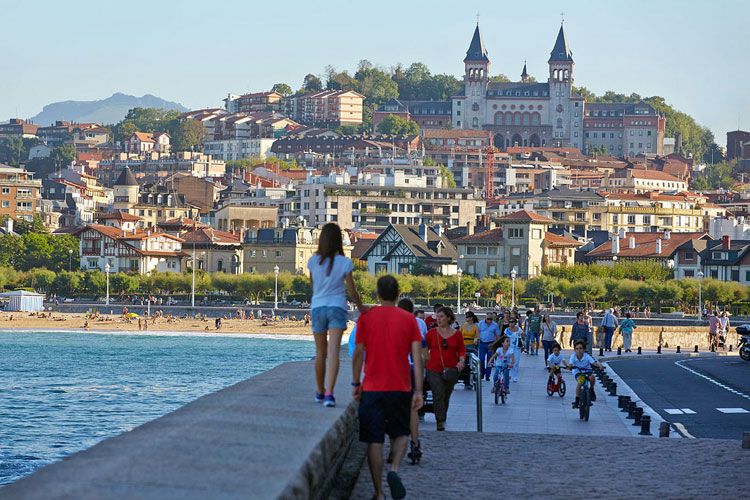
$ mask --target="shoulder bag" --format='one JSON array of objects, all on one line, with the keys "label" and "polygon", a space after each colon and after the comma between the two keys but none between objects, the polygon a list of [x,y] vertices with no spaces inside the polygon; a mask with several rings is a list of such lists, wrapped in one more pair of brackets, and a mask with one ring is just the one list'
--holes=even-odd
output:
[{"label": "shoulder bag", "polygon": [[445,367],[444,359],[442,353],[443,348],[440,341],[447,341],[448,339],[443,338],[437,330],[436,332],[438,340],[438,345],[437,347],[440,355],[441,363],[443,369],[442,374],[442,378],[447,384],[455,385],[458,381],[460,377],[460,372],[456,367],[448,368]]}]

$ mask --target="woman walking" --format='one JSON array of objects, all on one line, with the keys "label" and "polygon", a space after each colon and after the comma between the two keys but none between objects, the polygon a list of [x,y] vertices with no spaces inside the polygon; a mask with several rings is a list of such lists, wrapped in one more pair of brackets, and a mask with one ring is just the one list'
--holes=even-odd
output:
[{"label": "woman walking", "polygon": [[552,346],[556,343],[557,325],[551,318],[549,314],[543,314],[541,330],[542,332],[542,343],[544,351],[545,364],[548,366],[547,360],[552,352]]},{"label": "woman walking", "polygon": [[310,258],[307,264],[310,275],[313,292],[311,307],[312,330],[314,335],[316,347],[315,372],[317,389],[315,401],[327,407],[335,407],[334,389],[339,369],[339,354],[342,335],[347,326],[348,316],[347,293],[362,314],[366,311],[354,284],[352,275],[353,267],[352,261],[344,255],[341,228],[336,223],[328,223],[321,230],[317,252]]},{"label": "woman walking", "polygon": [[465,348],[463,338],[459,331],[455,330],[450,326],[455,322],[455,317],[450,308],[443,307],[435,314],[436,326],[428,331],[426,338],[428,353],[428,360],[426,364],[428,381],[432,391],[434,408],[438,431],[444,431],[451,394],[465,363]]},{"label": "woman walking", "polygon": [[516,316],[511,316],[509,327],[505,330],[504,335],[510,339],[510,345],[513,350],[514,363],[510,373],[511,378],[513,382],[518,382],[519,378],[519,372],[522,350],[523,352],[523,330],[518,324],[518,320]]},{"label": "woman walking", "polygon": [[631,313],[627,312],[625,315],[625,319],[620,324],[619,328],[623,338],[623,343],[624,351],[630,353],[631,352],[633,330],[637,327],[634,321],[631,317]]}]

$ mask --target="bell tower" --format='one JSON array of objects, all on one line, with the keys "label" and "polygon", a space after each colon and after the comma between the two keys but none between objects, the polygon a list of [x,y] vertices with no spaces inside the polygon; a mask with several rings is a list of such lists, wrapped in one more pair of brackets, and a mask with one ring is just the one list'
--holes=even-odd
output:
[{"label": "bell tower", "polygon": [[463,111],[464,115],[460,128],[481,128],[485,121],[485,115],[487,88],[489,83],[489,71],[490,61],[477,23],[472,39],[464,60],[465,67]]},{"label": "bell tower", "polygon": [[574,124],[572,118],[575,114],[574,105],[578,105],[572,101],[573,69],[574,63],[571,51],[568,46],[563,25],[561,25],[554,47],[551,52],[548,62],[549,70],[550,118],[550,122],[552,126],[552,144],[559,147],[568,145],[575,141],[571,141],[571,136],[580,132],[571,130]]}]

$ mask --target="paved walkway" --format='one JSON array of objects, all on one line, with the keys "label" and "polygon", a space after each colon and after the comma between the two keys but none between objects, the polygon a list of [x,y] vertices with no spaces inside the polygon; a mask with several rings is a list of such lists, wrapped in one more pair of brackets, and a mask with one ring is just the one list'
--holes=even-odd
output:
[{"label": "paved walkway", "polygon": [[[501,404],[495,405],[490,382],[483,382],[483,432],[527,433],[596,436],[635,436],[640,429],[631,425],[633,421],[627,421],[617,407],[617,398],[608,395],[597,381],[597,401],[591,409],[589,422],[580,420],[577,412],[570,407],[575,397],[575,384],[571,372],[564,371],[563,376],[566,381],[568,391],[563,399],[557,395],[547,396],[546,389],[547,373],[544,369],[543,353],[537,356],[522,355],[519,382],[511,382],[511,393],[505,405]],[[466,390],[460,382],[452,395],[446,427],[448,431],[477,431],[476,391]],[[421,430],[435,430],[434,414],[427,414]],[[567,358],[573,352],[569,350],[563,352]]]},{"label": "paved walkway", "polygon": [[[424,458],[418,466],[403,464],[400,473],[409,498],[451,499],[462,498],[551,498],[562,499],[601,498],[738,498],[744,495],[743,477],[750,451],[741,449],[739,441],[704,439],[653,439],[635,440],[625,437],[550,436],[523,434],[484,434],[464,432],[430,432],[423,435]],[[365,462],[351,499],[370,499],[374,491]],[[386,496],[391,497],[384,481]],[[513,464],[509,471],[506,467],[509,461]]]}]

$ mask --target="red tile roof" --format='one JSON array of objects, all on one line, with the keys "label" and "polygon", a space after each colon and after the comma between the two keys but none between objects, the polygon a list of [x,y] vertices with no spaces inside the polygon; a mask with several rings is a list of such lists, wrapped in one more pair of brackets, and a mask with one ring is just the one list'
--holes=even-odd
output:
[{"label": "red tile roof", "polygon": [[508,214],[497,219],[500,222],[512,222],[529,223],[533,222],[542,223],[555,223],[555,220],[545,216],[543,216],[535,212],[525,210],[521,210],[516,212]]},{"label": "red tile roof", "polygon": [[558,246],[567,247],[579,247],[583,244],[575,239],[549,232],[545,232],[544,240],[549,246],[553,246],[558,247]]},{"label": "red tile roof", "polygon": [[186,245],[194,243],[197,244],[205,243],[220,244],[241,244],[241,240],[239,235],[233,233],[216,230],[210,227],[195,230],[184,234],[183,239]]},{"label": "red tile roof", "polygon": [[121,211],[117,211],[117,212],[101,214],[96,217],[97,220],[110,220],[131,221],[136,222],[142,220],[141,217],[125,212]]},{"label": "red tile roof", "polygon": [[[707,234],[703,232],[697,232],[671,233],[669,239],[664,239],[664,233],[660,232],[656,233],[650,232],[627,232],[624,238],[619,239],[619,250],[618,257],[631,258],[666,258],[675,252],[677,248],[687,242],[703,237]],[[587,257],[593,257],[612,258],[612,244],[611,239],[588,252]],[[660,254],[656,253],[656,239],[662,239],[662,249]],[[635,248],[629,248],[630,237],[635,238]]]},{"label": "red tile roof", "polygon": [[636,178],[654,180],[660,180],[672,182],[684,182],[683,180],[676,177],[665,172],[653,170],[633,169],[629,170],[631,177]]},{"label": "red tile roof", "polygon": [[502,240],[502,228],[498,228],[464,236],[453,241],[454,244],[499,244]]}]

